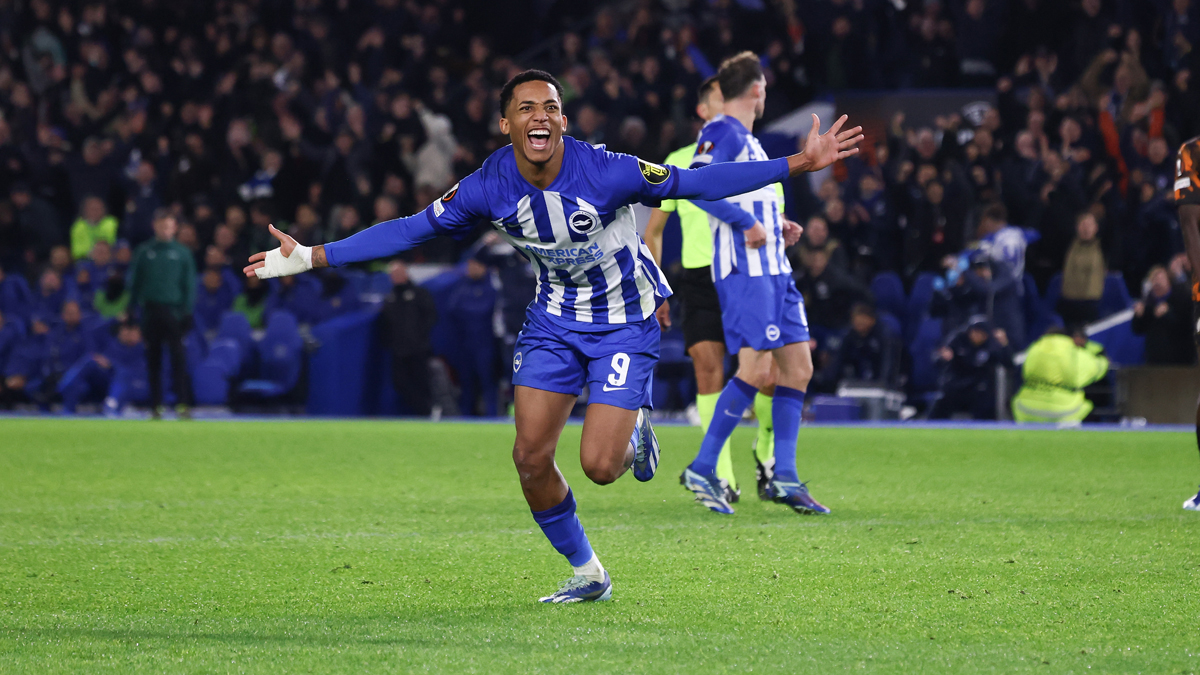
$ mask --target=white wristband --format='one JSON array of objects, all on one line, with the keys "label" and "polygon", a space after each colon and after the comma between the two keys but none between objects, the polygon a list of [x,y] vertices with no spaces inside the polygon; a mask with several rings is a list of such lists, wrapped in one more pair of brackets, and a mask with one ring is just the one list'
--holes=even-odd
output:
[{"label": "white wristband", "polygon": [[284,257],[279,248],[268,251],[264,261],[264,266],[255,270],[256,276],[261,279],[265,279],[299,274],[312,269],[312,247],[297,245],[289,257]]}]

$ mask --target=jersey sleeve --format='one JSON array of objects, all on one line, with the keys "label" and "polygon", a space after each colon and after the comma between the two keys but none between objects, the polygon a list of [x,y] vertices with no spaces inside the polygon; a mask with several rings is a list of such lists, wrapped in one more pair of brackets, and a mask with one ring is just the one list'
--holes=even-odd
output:
[{"label": "jersey sleeve", "polygon": [[690,169],[684,169],[652,163],[630,155],[607,153],[608,157],[602,174],[604,187],[612,196],[612,202],[626,204],[640,201],[652,206],[658,206],[663,199],[678,198],[713,201],[749,192],[786,178],[789,173],[787,158],[752,162],[726,162]]},{"label": "jersey sleeve", "polygon": [[422,211],[411,216],[382,222],[343,240],[325,245],[326,258],[330,266],[337,267],[348,264],[392,256],[416,246],[439,235],[459,236],[469,232],[479,220],[486,217],[488,212],[486,196],[479,170],[448,189],[445,194]]},{"label": "jersey sleeve", "polygon": [[736,134],[732,133],[726,124],[709,124],[702,129],[697,141],[697,149],[689,165],[690,169],[722,162],[729,162],[734,160],[740,151],[740,148],[735,148],[737,141]]},{"label": "jersey sleeve", "polygon": [[1174,189],[1176,205],[1193,204],[1200,204],[1200,149],[1200,137],[1184,143],[1178,151]]}]

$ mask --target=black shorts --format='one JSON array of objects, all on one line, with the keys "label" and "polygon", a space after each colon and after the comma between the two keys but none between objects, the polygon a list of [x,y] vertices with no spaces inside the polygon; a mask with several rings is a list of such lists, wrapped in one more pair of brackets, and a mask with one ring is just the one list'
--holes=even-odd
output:
[{"label": "black shorts", "polygon": [[721,315],[721,309],[716,289],[711,277],[711,268],[706,266],[702,268],[684,269],[677,282],[676,295],[681,301],[682,328],[687,349],[698,342],[713,341],[724,344],[724,334]]}]

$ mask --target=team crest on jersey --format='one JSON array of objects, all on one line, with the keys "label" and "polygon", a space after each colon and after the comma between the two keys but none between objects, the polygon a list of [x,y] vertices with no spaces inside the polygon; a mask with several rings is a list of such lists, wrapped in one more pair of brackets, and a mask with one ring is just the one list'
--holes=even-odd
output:
[{"label": "team crest on jersey", "polygon": [[574,231],[581,234],[589,234],[597,230],[600,226],[599,218],[594,214],[583,210],[579,210],[572,214],[568,221],[569,227]]},{"label": "team crest on jersey", "polygon": [[647,162],[640,159],[638,161],[640,170],[646,181],[652,185],[659,185],[663,183],[668,179],[670,172],[668,168],[663,166]]},{"label": "team crest on jersey", "polygon": [[523,361],[523,352],[515,352],[513,359],[513,372],[515,373],[519,371]]},{"label": "team crest on jersey", "polygon": [[456,194],[459,188],[459,183],[456,183],[442,196],[441,201],[444,202],[449,202]]},{"label": "team crest on jersey", "polygon": [[774,324],[771,324],[766,327],[765,335],[766,333],[766,338],[770,341],[777,341],[780,337],[780,330],[778,326]]}]

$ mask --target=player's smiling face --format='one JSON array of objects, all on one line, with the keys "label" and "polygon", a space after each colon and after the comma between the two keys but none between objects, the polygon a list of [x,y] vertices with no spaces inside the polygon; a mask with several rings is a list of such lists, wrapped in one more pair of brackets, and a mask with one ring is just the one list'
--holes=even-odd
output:
[{"label": "player's smiling face", "polygon": [[544,164],[552,159],[562,143],[563,130],[567,121],[562,113],[561,102],[553,85],[543,81],[531,81],[517,85],[504,117],[500,121],[501,132],[509,135],[515,151],[532,164]]}]

